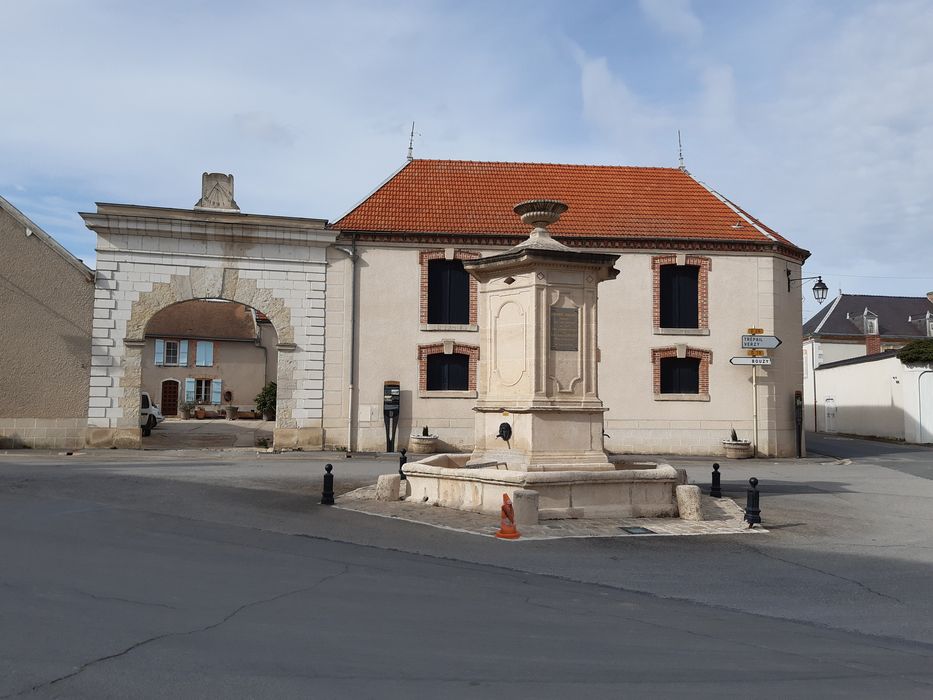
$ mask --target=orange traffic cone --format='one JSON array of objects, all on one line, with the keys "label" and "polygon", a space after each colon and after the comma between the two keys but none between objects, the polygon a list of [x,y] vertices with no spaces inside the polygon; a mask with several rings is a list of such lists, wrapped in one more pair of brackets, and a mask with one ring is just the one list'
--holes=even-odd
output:
[{"label": "orange traffic cone", "polygon": [[516,539],[520,537],[520,534],[515,527],[514,510],[508,494],[503,494],[503,505],[501,508],[501,519],[500,528],[495,534],[496,538],[511,539]]}]

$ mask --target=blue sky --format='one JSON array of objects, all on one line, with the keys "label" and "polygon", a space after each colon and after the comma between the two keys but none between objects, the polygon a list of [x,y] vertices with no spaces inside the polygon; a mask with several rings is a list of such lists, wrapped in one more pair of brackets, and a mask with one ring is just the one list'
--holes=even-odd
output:
[{"label": "blue sky", "polygon": [[[929,250],[933,216],[933,3],[680,0],[525,2],[157,2],[0,0],[5,28],[0,54],[5,89],[0,118],[0,193],[92,266],[94,239],[77,215],[99,200],[190,208],[198,198],[202,170],[235,173],[237,200],[243,211],[336,219],[404,162],[411,120],[417,121],[417,157],[676,166],[676,129],[682,130],[689,171],[813,253],[806,272],[821,275],[834,292],[922,295],[933,289]],[[807,293],[805,316],[819,309]]]}]

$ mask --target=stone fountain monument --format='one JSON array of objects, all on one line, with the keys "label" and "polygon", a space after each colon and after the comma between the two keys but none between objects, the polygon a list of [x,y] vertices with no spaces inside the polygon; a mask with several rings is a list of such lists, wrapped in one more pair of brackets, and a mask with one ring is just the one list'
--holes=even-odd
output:
[{"label": "stone fountain monument", "polygon": [[597,285],[618,275],[614,265],[619,255],[575,251],[550,237],[547,227],[557,221],[568,206],[553,200],[536,200],[520,203],[513,209],[532,230],[527,240],[503,253],[464,262],[464,267],[479,283],[480,354],[473,455],[437,455],[406,465],[411,499],[464,510],[499,513],[503,492],[536,491],[540,518],[677,516],[675,490],[679,475],[667,464],[648,469],[626,469],[609,460],[603,446],[605,409],[598,395]]}]

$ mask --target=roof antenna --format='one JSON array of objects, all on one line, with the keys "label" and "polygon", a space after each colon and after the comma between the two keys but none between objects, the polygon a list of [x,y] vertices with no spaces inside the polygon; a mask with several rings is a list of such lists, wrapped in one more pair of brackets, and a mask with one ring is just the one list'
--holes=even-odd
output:
[{"label": "roof antenna", "polygon": [[407,159],[410,163],[413,159],[413,141],[415,133],[415,123],[413,120],[412,124],[409,143],[407,157]]},{"label": "roof antenna", "polygon": [[686,167],[685,169],[683,154],[681,136],[681,132],[678,128],[677,135],[678,133],[678,140],[679,162],[679,168],[682,172],[686,172]]}]

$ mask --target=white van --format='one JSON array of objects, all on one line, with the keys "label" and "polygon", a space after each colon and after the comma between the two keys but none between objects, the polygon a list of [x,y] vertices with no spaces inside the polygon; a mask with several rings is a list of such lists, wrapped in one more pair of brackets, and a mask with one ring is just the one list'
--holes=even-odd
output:
[{"label": "white van", "polygon": [[139,424],[142,430],[142,436],[149,436],[153,428],[164,419],[158,406],[152,402],[148,393],[144,391],[141,394],[141,403]]}]

